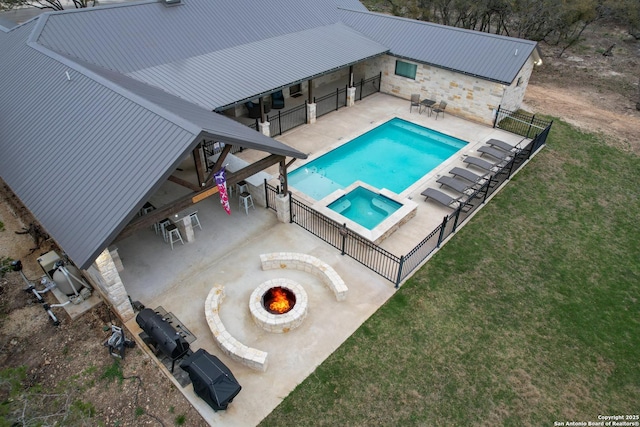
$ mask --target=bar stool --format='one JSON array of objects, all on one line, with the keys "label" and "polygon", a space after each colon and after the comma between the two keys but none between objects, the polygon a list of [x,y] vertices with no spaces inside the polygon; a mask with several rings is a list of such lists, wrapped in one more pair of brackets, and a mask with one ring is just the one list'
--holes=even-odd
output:
[{"label": "bar stool", "polygon": [[240,194],[248,192],[248,185],[246,181],[243,180],[237,183],[237,188],[238,194]]},{"label": "bar stool", "polygon": [[244,208],[247,215],[248,215],[248,208],[251,207],[255,208],[252,198],[251,194],[247,192],[243,192],[239,194],[239,208],[245,207]]},{"label": "bar stool", "polygon": [[152,211],[153,210],[155,210],[155,206],[153,206],[150,202],[146,202],[144,206],[141,209],[139,213],[139,215],[144,215]]},{"label": "bar stool", "polygon": [[171,250],[173,250],[173,244],[178,241],[180,241],[184,246],[184,242],[182,238],[179,230],[175,224],[169,224],[166,228],[167,233],[168,231],[168,236],[169,242],[171,246]]},{"label": "bar stool", "polygon": [[154,224],[154,229],[156,233],[161,232],[163,237],[163,241],[167,242],[167,236],[168,238],[167,232],[166,230],[167,226],[171,224],[170,220],[167,218],[164,219]]},{"label": "bar stool", "polygon": [[192,212],[194,213],[189,214],[189,216],[191,220],[192,227],[198,226],[202,231],[202,228],[200,222],[198,218],[197,211]]}]

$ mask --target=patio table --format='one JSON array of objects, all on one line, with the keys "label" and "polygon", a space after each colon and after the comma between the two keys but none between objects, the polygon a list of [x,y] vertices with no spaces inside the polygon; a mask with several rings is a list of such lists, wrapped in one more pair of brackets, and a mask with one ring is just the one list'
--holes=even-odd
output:
[{"label": "patio table", "polygon": [[429,118],[431,115],[431,110],[433,106],[436,102],[437,101],[429,99],[425,99],[420,102],[419,114],[420,113],[421,114],[423,106],[428,112]]}]

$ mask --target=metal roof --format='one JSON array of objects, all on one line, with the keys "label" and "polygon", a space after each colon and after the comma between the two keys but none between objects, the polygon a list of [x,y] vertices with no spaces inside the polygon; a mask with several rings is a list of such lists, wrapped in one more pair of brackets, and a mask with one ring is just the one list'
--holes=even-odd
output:
[{"label": "metal roof", "polygon": [[75,263],[86,269],[102,250],[107,247],[133,217],[141,205],[173,171],[204,135],[265,151],[301,157],[305,155],[221,115],[208,111],[124,76],[111,79],[116,73],[82,66],[60,55],[54,54],[38,45],[25,43],[37,20],[8,32],[0,31],[0,121],[0,171],[5,181]]},{"label": "metal roof", "polygon": [[340,10],[342,22],[378,42],[388,47],[391,55],[409,59],[450,70],[505,84],[511,84],[536,47],[536,42],[481,32],[468,30],[370,12]]},{"label": "metal roof", "polygon": [[[195,57],[217,51],[331,24],[339,20],[336,6],[329,7],[330,0],[281,0],[265,3],[260,0],[185,0],[179,5],[167,7],[157,0],[139,2],[85,9],[69,10],[48,14],[47,21],[35,41],[51,50],[84,60],[88,62],[125,73]],[[279,56],[272,58],[275,62],[290,52],[280,51]]]},{"label": "metal roof", "polygon": [[[84,269],[108,246],[144,203],[204,136],[268,152],[302,158],[307,156],[210,110],[340,68],[392,49],[391,54],[498,81],[509,82],[534,48],[533,42],[468,31],[365,12],[357,0],[279,0],[266,5],[260,0],[185,0],[178,6],[166,7],[155,0],[101,7],[48,13],[11,29],[0,27],[0,175],[74,262]],[[356,10],[337,9],[336,4]]]},{"label": "metal roof", "polygon": [[[341,23],[336,23],[267,39],[129,73],[131,77],[162,89],[209,109],[220,108],[290,84],[326,73],[383,53],[387,51],[386,47],[365,37]],[[282,54],[285,52],[294,52],[299,54]]]}]

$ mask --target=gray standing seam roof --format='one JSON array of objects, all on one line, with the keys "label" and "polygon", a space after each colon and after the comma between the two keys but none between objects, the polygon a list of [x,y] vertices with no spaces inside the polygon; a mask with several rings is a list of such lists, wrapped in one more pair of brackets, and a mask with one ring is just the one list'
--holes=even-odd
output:
[{"label": "gray standing seam roof", "polygon": [[[80,268],[87,268],[136,214],[139,208],[199,142],[206,137],[282,155],[303,158],[307,156],[211,110],[390,51],[393,55],[509,84],[535,47],[534,42],[456,29],[367,12],[357,0],[279,0],[266,5],[260,0],[184,0],[180,6],[166,7],[154,0],[46,14],[13,28],[0,27],[0,175],[68,255]],[[355,10],[338,9],[336,4]]]},{"label": "gray standing seam roof", "polygon": [[[206,110],[124,76],[111,80],[116,74],[105,70],[84,68],[62,56],[48,52],[40,46],[25,43],[37,21],[8,32],[0,32],[0,74],[4,76],[0,93],[0,170],[5,181],[75,263],[86,269],[105,247],[109,245],[132,218],[139,208],[204,136],[276,153],[304,158],[304,154],[290,148],[226,117]],[[42,69],[47,69],[46,84],[42,84]]]},{"label": "gray standing seam roof", "polygon": [[368,12],[340,10],[342,21],[354,29],[389,48],[391,55],[409,59],[442,68],[505,84],[511,84],[536,47],[536,42],[435,24],[426,22]]}]

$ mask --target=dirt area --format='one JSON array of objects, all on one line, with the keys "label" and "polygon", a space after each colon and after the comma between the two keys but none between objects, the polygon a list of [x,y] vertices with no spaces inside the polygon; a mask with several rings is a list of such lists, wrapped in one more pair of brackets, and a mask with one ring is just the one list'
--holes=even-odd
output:
[{"label": "dirt area", "polygon": [[[599,25],[584,31],[584,40],[558,58],[559,48],[542,44],[540,48],[543,56],[543,65],[534,71],[526,92],[524,109],[531,112],[559,117],[577,127],[587,131],[606,135],[607,143],[640,155],[640,112],[636,108],[636,103],[640,103],[640,41],[634,39],[621,28],[610,25]],[[602,55],[613,45],[610,56]]]},{"label": "dirt area", "polygon": [[[19,393],[9,395],[10,383],[5,376],[0,376],[0,400],[5,402],[0,409],[0,419],[18,421],[18,425],[34,425],[39,422],[45,425],[108,426],[171,425],[203,426],[208,425],[166,377],[162,375],[152,359],[139,348],[128,349],[124,360],[112,358],[103,344],[110,334],[103,329],[114,323],[121,326],[115,317],[105,305],[100,306],[72,323],[61,308],[54,311],[62,323],[56,327],[32,295],[22,291],[25,285],[19,273],[9,272],[0,281],[0,366],[8,369],[26,365],[24,384],[31,385],[30,389],[18,388]],[[608,143],[640,155],[640,112],[636,110],[636,102],[640,102],[638,83],[640,64],[640,43],[628,36],[620,29],[610,26],[601,26],[587,31],[584,41],[558,58],[558,48],[541,45],[544,65],[535,71],[528,88],[524,108],[529,111],[562,118],[580,128],[605,135]],[[4,231],[0,231],[0,258],[22,259],[26,276],[34,280],[42,275],[35,258],[52,248],[48,241],[32,252],[34,241],[29,234],[15,234],[33,222],[30,214],[8,195],[4,184],[0,182],[0,220],[4,225]],[[615,42],[611,57],[601,55]]]},{"label": "dirt area", "polygon": [[[151,358],[138,347],[127,349],[123,360],[112,357],[104,343],[111,334],[103,329],[112,325],[123,326],[104,303],[72,322],[62,308],[52,308],[61,325],[55,326],[33,294],[24,291],[26,284],[18,272],[8,272],[0,280],[0,365],[5,374],[0,374],[0,425],[133,426],[204,426],[208,425],[174,385],[164,376]],[[25,277],[36,282],[37,289],[42,288],[36,280],[44,274],[35,260],[43,253],[55,248],[48,241],[32,252],[35,240],[28,234],[16,234],[32,223],[32,217],[6,190],[5,184],[0,181],[0,220],[4,226],[4,231],[0,231],[0,259],[9,258],[22,260]],[[24,384],[31,386],[30,390],[18,386],[15,394],[9,394],[11,384],[6,374],[8,368],[15,368],[26,365]],[[49,304],[57,303],[54,296],[49,293],[43,295]]]}]

